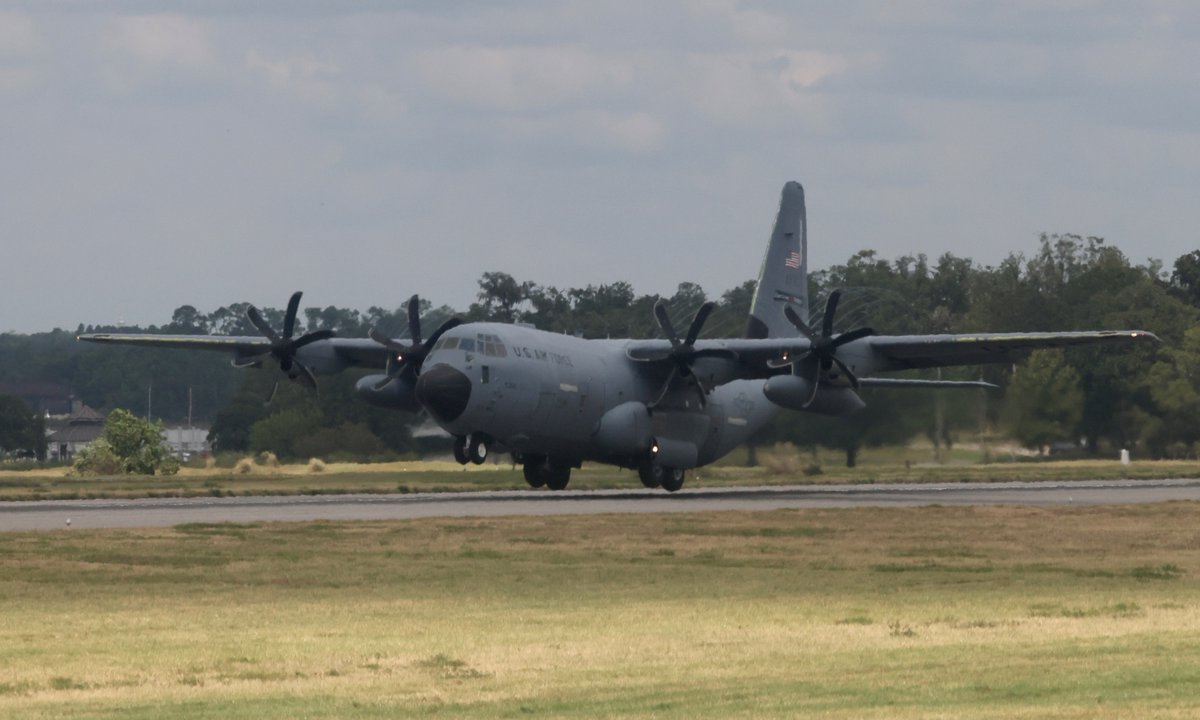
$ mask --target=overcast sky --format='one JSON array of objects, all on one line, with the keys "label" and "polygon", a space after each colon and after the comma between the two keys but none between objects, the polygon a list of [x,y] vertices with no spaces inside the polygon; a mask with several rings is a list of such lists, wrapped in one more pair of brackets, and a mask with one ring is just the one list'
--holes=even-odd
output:
[{"label": "overcast sky", "polygon": [[872,247],[885,257],[952,252],[991,265],[1013,251],[1031,254],[1042,231],[1102,236],[1140,263],[1155,257],[1167,263],[1200,245],[1200,4],[1188,2],[592,2],[393,2],[343,1],[47,2],[0,2],[0,220],[3,236],[0,330],[30,332],[88,324],[168,322],[173,308],[190,303],[205,313],[238,300],[282,308],[293,289],[305,290],[305,305],[397,308],[411,293],[464,309],[474,298],[480,273],[500,269],[522,280],[568,288],[626,279],[638,293],[671,293],[680,281],[695,281],[713,297],[757,274],[783,183],[794,178],[807,188],[812,268],[844,262],[856,250]]}]

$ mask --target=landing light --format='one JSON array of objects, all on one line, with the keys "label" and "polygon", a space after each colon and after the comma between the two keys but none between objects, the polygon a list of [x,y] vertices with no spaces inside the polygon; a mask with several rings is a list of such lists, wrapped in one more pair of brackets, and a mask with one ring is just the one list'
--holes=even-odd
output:
[{"label": "landing light", "polygon": [[657,455],[659,451],[659,446],[656,442],[651,445],[650,451],[652,455]]}]

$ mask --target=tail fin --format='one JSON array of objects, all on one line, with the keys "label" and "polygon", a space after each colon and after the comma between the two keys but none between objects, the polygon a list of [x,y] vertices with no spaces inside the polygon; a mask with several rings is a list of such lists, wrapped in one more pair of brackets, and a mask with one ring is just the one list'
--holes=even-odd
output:
[{"label": "tail fin", "polygon": [[747,338],[793,337],[799,334],[782,312],[785,306],[790,303],[800,317],[808,319],[806,212],[803,187],[798,183],[792,180],[784,185],[776,222],[757,282],[756,291],[745,333]]}]

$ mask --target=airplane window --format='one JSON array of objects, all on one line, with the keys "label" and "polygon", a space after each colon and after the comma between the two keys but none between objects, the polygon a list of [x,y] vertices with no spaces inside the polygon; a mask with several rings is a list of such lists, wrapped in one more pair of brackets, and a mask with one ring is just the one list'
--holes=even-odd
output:
[{"label": "airplane window", "polygon": [[445,345],[447,338],[443,337],[436,342],[430,352],[435,352],[443,348]]},{"label": "airplane window", "polygon": [[503,358],[507,357],[506,347],[501,343],[497,343],[495,346],[496,353],[494,354],[498,357]]},{"label": "airplane window", "polygon": [[475,340],[468,338],[464,338],[459,340],[458,344],[458,348],[463,350],[467,352],[475,352]]},{"label": "airplane window", "polygon": [[444,348],[449,350],[450,349],[455,349],[458,345],[458,338],[451,337],[449,338],[443,338],[445,343]]}]

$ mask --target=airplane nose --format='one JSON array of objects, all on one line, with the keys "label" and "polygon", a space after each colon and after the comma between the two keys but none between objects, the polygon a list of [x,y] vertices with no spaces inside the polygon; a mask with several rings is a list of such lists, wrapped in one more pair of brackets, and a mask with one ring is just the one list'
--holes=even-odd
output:
[{"label": "airplane nose", "polygon": [[460,416],[465,410],[469,401],[471,390],[471,379],[458,370],[448,365],[439,364],[420,373],[415,387],[417,399],[439,422],[451,422]]}]

